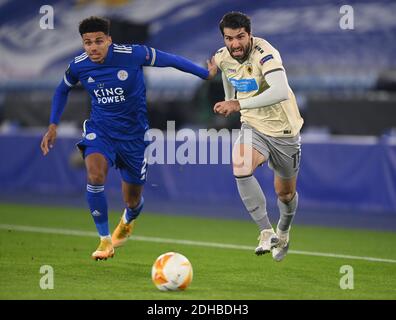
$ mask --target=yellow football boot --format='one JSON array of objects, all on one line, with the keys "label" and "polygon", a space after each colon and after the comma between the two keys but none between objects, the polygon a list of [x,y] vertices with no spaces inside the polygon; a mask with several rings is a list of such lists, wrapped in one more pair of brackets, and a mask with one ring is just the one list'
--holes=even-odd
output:
[{"label": "yellow football boot", "polygon": [[92,258],[95,260],[107,260],[107,258],[112,258],[114,255],[114,247],[113,247],[111,239],[107,238],[102,238],[99,245],[95,252],[92,253]]},{"label": "yellow football boot", "polygon": [[116,248],[123,246],[124,244],[128,239],[130,235],[131,235],[134,228],[135,220],[134,220],[129,224],[124,223],[123,218],[124,217],[122,217],[118,225],[114,231],[112,235],[112,239],[113,247]]}]

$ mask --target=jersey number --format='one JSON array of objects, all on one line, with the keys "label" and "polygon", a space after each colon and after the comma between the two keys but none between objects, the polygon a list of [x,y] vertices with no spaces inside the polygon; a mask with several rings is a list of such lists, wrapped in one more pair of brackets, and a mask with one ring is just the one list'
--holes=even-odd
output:
[{"label": "jersey number", "polygon": [[146,179],[147,173],[147,159],[145,158],[142,163],[141,176],[141,180],[142,180]]},{"label": "jersey number", "polygon": [[301,156],[301,150],[298,150],[296,153],[291,156],[293,159],[293,167],[294,169],[299,165]]}]

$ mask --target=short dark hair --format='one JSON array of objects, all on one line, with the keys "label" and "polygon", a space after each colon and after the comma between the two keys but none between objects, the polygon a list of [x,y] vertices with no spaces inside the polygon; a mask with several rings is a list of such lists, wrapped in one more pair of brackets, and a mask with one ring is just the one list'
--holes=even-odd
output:
[{"label": "short dark hair", "polygon": [[95,16],[90,17],[83,20],[79,23],[79,32],[82,37],[84,33],[98,32],[102,32],[107,35],[111,34],[110,33],[110,21],[107,19]]},{"label": "short dark hair", "polygon": [[222,34],[224,37],[224,28],[228,28],[235,29],[244,28],[247,33],[251,33],[251,22],[250,17],[240,12],[233,11],[224,15],[219,24],[219,27]]}]

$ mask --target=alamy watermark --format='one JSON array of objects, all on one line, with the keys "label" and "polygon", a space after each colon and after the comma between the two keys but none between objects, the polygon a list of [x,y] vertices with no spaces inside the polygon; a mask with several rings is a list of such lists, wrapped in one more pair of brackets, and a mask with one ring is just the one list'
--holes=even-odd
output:
[{"label": "alamy watermark", "polygon": [[340,278],[339,285],[342,290],[350,289],[350,290],[354,289],[354,271],[352,266],[348,265],[342,265],[339,270],[340,274],[342,274],[344,275]]},{"label": "alamy watermark", "polygon": [[42,15],[39,21],[40,28],[44,30],[51,29],[51,30],[54,29],[54,8],[50,5],[42,5],[39,10],[39,13]]},{"label": "alamy watermark", "polygon": [[[339,21],[339,27],[344,30],[354,30],[354,8],[350,5],[342,5],[339,10],[341,17]],[[50,30],[54,29],[54,10],[53,6],[46,4],[48,5],[42,5],[39,10],[40,15],[42,15],[39,21],[40,28],[44,30]]]},{"label": "alamy watermark", "polygon": [[[197,131],[187,128],[175,131],[175,121],[167,121],[167,130],[164,132],[158,129],[149,129],[145,136],[145,141],[150,143],[145,152],[145,156],[148,165],[155,164],[229,164],[233,162],[234,166],[243,166],[250,163],[252,159],[251,148],[246,151],[239,157],[237,156],[232,158],[232,145],[236,144],[252,145],[252,130],[246,128],[241,135],[241,130],[237,129],[230,130],[226,129],[217,130],[215,129],[200,129]],[[234,150],[234,156],[236,151]]]},{"label": "alamy watermark", "polygon": [[39,285],[42,290],[54,289],[54,270],[52,266],[48,265],[42,265],[40,268],[39,273],[44,275],[40,278],[39,282]]},{"label": "alamy watermark", "polygon": [[354,28],[354,10],[352,6],[350,5],[344,5],[340,7],[340,11],[339,11],[342,16],[341,17],[339,23],[340,28],[344,30],[353,30]]}]

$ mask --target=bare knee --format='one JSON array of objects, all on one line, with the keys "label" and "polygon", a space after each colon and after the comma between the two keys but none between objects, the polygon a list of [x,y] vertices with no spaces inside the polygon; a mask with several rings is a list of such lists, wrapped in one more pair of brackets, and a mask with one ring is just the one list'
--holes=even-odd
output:
[{"label": "bare knee", "polygon": [[288,203],[293,200],[294,197],[296,193],[296,177],[295,177],[288,179],[283,179],[275,175],[274,184],[275,191],[280,201],[287,204]]},{"label": "bare knee", "polygon": [[256,150],[246,145],[236,145],[233,150],[232,162],[233,168],[233,175],[239,177],[252,175],[256,168],[265,161],[265,157]]},{"label": "bare knee", "polygon": [[252,161],[247,161],[242,157],[233,155],[232,163],[233,171],[234,176],[240,177],[241,176],[247,176],[252,175],[254,170]]},{"label": "bare knee", "polygon": [[233,163],[233,175],[237,177],[239,177],[248,176],[253,174],[253,168],[250,166],[244,166],[234,165]]},{"label": "bare knee", "polygon": [[279,191],[278,193],[277,191],[278,198],[280,201],[287,204],[288,203],[294,198],[295,194],[295,192],[289,192]]},{"label": "bare knee", "polygon": [[106,179],[106,175],[105,173],[98,170],[93,170],[89,172],[88,173],[88,182],[93,185],[104,185]]},{"label": "bare knee", "polygon": [[137,207],[139,204],[141,199],[140,195],[139,197],[133,196],[132,197],[128,197],[125,202],[127,207],[132,209]]},{"label": "bare knee", "polygon": [[106,179],[108,168],[107,162],[105,158],[102,154],[97,153],[93,153],[93,154],[88,155],[86,159],[85,160],[87,172],[87,179],[89,184],[96,185],[104,185]]}]

